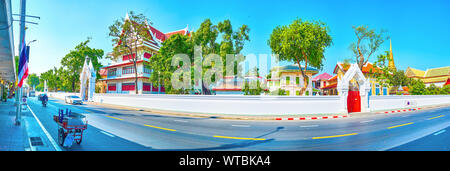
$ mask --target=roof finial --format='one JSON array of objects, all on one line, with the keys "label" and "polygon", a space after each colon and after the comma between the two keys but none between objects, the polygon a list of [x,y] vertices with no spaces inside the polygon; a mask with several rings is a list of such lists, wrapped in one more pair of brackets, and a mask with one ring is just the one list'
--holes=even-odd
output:
[{"label": "roof finial", "polygon": [[129,15],[127,11],[125,18],[125,20],[129,20]]}]

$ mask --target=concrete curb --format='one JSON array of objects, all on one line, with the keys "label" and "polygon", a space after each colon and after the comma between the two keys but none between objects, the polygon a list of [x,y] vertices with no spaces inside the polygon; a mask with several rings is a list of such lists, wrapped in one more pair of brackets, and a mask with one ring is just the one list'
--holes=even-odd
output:
[{"label": "concrete curb", "polygon": [[342,118],[351,117],[348,115],[334,115],[332,116],[325,116],[309,117],[303,117],[295,118],[291,117],[287,118],[275,118],[275,120],[312,120],[325,119],[329,119]]},{"label": "concrete curb", "polygon": [[405,112],[414,111],[421,110],[424,108],[413,108],[409,109],[405,109],[397,110],[393,110],[381,112],[377,112],[377,114],[381,114],[382,113],[386,114],[391,113],[398,113]]}]

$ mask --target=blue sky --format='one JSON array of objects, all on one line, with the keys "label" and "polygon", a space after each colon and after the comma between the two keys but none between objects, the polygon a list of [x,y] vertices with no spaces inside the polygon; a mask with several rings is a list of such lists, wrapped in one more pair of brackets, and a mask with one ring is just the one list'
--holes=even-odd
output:
[{"label": "blue sky", "polygon": [[[108,27],[115,20],[125,16],[126,12],[132,10],[138,13],[143,13],[153,22],[153,26],[163,32],[168,32],[185,28],[188,24],[190,29],[197,29],[201,22],[210,17],[214,24],[229,18],[235,30],[244,23],[250,27],[250,41],[245,44],[243,54],[270,54],[272,49],[266,44],[272,31],[276,26],[289,24],[298,17],[304,20],[321,20],[329,26],[333,40],[333,45],[326,50],[323,72],[332,73],[336,62],[354,56],[348,48],[350,44],[356,40],[352,26],[366,25],[377,30],[386,29],[392,40],[394,57],[397,68],[404,70],[409,67],[425,70],[429,68],[441,67],[450,65],[450,0],[410,0],[406,1],[396,0],[368,0],[360,1],[340,0],[290,1],[280,0],[276,1],[262,0],[231,0],[223,1],[191,0],[187,1],[175,0],[59,0],[46,0],[42,1],[28,0],[27,5],[27,14],[40,16],[41,20],[29,19],[40,25],[28,25],[26,40],[38,40],[31,45],[30,64],[30,73],[41,73],[51,68],[60,66],[60,60],[78,44],[92,36],[91,47],[102,49],[106,52],[110,52],[112,48],[111,38],[108,37]],[[389,49],[389,41],[386,41],[381,47],[377,54],[373,55],[370,61],[375,60],[377,55]],[[18,47],[19,25],[15,22],[14,29],[16,48]],[[19,13],[20,0],[13,0],[13,13]],[[106,65],[109,61],[103,59],[102,63]]]}]

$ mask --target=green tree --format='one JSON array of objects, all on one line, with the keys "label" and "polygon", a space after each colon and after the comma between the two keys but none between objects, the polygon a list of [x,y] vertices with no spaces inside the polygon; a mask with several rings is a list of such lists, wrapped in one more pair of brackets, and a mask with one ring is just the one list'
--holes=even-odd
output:
[{"label": "green tree", "polygon": [[55,92],[58,91],[58,87],[57,89],[59,79],[57,74],[57,70],[58,69],[54,68],[42,73],[41,72],[40,79],[40,83],[43,84],[44,84],[45,81],[47,81],[47,86],[50,92],[51,89],[52,90]]},{"label": "green tree", "polygon": [[[250,41],[249,36],[250,29],[247,25],[243,25],[239,27],[237,31],[234,31],[230,20],[225,20],[215,25],[209,20],[211,19],[207,19],[202,22],[199,29],[192,33],[192,40],[194,43],[194,45],[198,45],[202,47],[202,54],[219,54],[222,59],[222,64],[226,64],[226,60],[227,54],[232,54],[239,55],[243,48],[245,44],[245,42]],[[245,56],[242,58],[238,58],[233,65],[234,65],[234,72],[228,72],[226,67],[223,68],[223,75],[227,75],[227,73],[232,73],[235,75],[239,75],[242,70],[238,64],[245,60]],[[212,68],[212,66],[203,66],[202,75],[203,75],[205,71]],[[216,42],[221,35],[221,43]],[[207,88],[202,85],[204,90]]]},{"label": "green tree", "polygon": [[254,68],[245,75],[250,76],[256,76],[257,78],[257,80],[244,80],[244,84],[241,91],[244,92],[244,95],[260,95],[265,92],[269,92],[265,90],[267,89],[266,85],[261,85],[261,83],[259,79],[260,74],[259,73],[259,68],[255,68],[257,67]]},{"label": "green tree", "polygon": [[113,47],[114,45],[113,51],[111,55],[107,57],[111,59],[116,60],[121,57],[125,54],[130,56],[129,61],[133,63],[133,67],[135,72],[135,93],[138,94],[138,88],[137,90],[138,80],[137,69],[138,51],[138,47],[143,44],[143,40],[150,40],[151,36],[148,31],[149,24],[152,24],[149,19],[142,14],[135,14],[132,10],[126,15],[129,17],[116,20],[109,28],[109,36],[112,37]]},{"label": "green tree", "polygon": [[[308,66],[314,67],[320,70],[323,66],[324,54],[326,48],[332,45],[332,38],[329,34],[329,28],[322,21],[302,21],[301,19],[297,19],[287,26],[277,26],[273,31],[267,44],[271,47],[273,53],[279,55],[279,60],[292,62],[298,64],[305,83],[304,87],[300,93],[302,95],[308,85],[306,71]],[[304,68],[302,71],[300,63],[305,63]]]},{"label": "green tree", "polygon": [[436,84],[432,84],[430,85],[426,88],[425,93],[427,95],[436,95],[440,94],[440,88],[435,85]]},{"label": "green tree", "polygon": [[385,36],[386,31],[382,29],[379,33],[376,33],[375,29],[369,29],[368,26],[353,26],[354,31],[357,38],[356,42],[353,42],[350,46],[350,48],[353,52],[355,56],[355,60],[362,71],[362,68],[369,60],[371,56],[372,55],[379,49],[380,45],[384,43],[384,41],[388,39],[389,37],[390,36]]},{"label": "green tree", "polygon": [[15,61],[16,75],[20,74],[19,73],[18,68],[19,70],[19,59],[20,61],[19,56],[15,56],[14,59]]},{"label": "green tree", "polygon": [[411,78],[408,78],[403,70],[394,70],[391,76],[390,74],[388,78],[389,82],[389,85],[394,88],[395,92],[397,92],[398,88],[401,86],[406,86],[410,84],[411,82]]},{"label": "green tree", "polygon": [[86,55],[92,63],[97,75],[96,79],[100,78],[99,71],[100,67],[102,67],[101,63],[98,61],[103,58],[104,52],[102,49],[98,49],[92,48],[87,45],[90,42],[91,38],[88,38],[86,41],[82,42],[76,46],[74,50],[72,50],[62,58],[61,63],[62,67],[58,70],[61,75],[65,75],[61,78],[65,86],[68,84],[72,87],[68,91],[76,91],[76,85],[80,85],[80,74],[85,61]]},{"label": "green tree", "polygon": [[412,95],[425,95],[426,93],[426,87],[423,81],[418,79],[413,79],[412,78],[411,83],[408,87],[409,89],[409,93]]},{"label": "green tree", "polygon": [[440,89],[440,90],[439,94],[448,95],[450,92],[450,85],[446,85],[444,86]]},{"label": "green tree", "polygon": [[31,88],[32,88],[39,85],[39,76],[38,78],[37,74],[33,73],[31,75],[30,73],[27,79],[27,83],[30,87]]},{"label": "green tree", "polygon": [[172,75],[179,67],[183,65],[182,63],[176,66],[171,66],[173,57],[177,54],[186,54],[191,57],[191,62],[193,55],[193,43],[191,42],[189,37],[185,35],[175,34],[168,39],[163,42],[158,54],[152,56],[152,59],[149,64],[153,72],[150,77],[151,82],[156,85],[165,85],[166,93],[171,94],[176,94],[181,92],[173,89],[171,83],[171,79]]},{"label": "green tree", "polygon": [[[171,76],[179,67],[183,65],[182,63],[174,67],[171,65],[174,54],[184,54],[188,55],[192,66],[194,63],[194,46],[201,46],[203,56],[207,56],[209,54],[217,54],[221,57],[223,65],[226,63],[226,54],[239,54],[243,48],[246,41],[249,41],[249,27],[243,24],[237,31],[233,31],[230,20],[226,20],[215,25],[212,23],[210,19],[206,19],[201,24],[199,29],[191,33],[191,36],[177,35],[173,35],[168,39],[163,42],[158,54],[154,55],[150,63],[150,67],[153,73],[150,79],[156,85],[163,85],[166,87],[166,91],[170,93],[187,93],[187,90],[173,90],[171,84]],[[207,69],[211,69],[215,64],[214,62],[211,66],[202,66],[202,75],[204,75]],[[210,94],[209,87],[202,84],[203,94]],[[236,65],[234,65],[234,73],[239,73],[240,68]],[[191,67],[191,80],[194,76],[194,67]],[[224,76],[227,72],[225,66],[223,69]],[[221,42],[217,42],[219,36],[221,36]],[[237,63],[241,62],[246,58],[236,61]],[[200,61],[200,66],[204,61]]]}]

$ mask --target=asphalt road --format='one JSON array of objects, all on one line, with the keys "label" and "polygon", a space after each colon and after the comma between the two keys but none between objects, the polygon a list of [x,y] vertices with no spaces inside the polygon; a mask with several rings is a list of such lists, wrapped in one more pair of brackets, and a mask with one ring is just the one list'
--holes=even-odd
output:
[{"label": "asphalt road", "polygon": [[84,135],[83,142],[79,145],[75,144],[69,149],[62,148],[62,150],[83,151],[118,151],[122,150],[131,151],[161,150],[165,151],[200,150],[231,150],[235,151],[252,150],[272,151],[315,150],[321,151],[326,150],[407,150],[450,150],[450,107],[391,114],[377,114],[324,120],[290,121],[251,121],[218,119],[214,117],[206,118],[199,118],[161,115],[140,111],[111,108],[95,105],[66,105],[63,100],[51,99],[45,109],[36,98],[29,98],[28,105],[54,140],[57,141],[57,126],[51,117],[57,114],[57,108],[67,109],[85,114],[89,125]]}]

